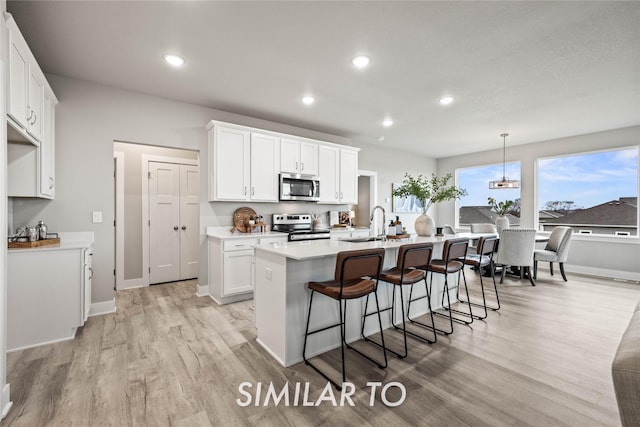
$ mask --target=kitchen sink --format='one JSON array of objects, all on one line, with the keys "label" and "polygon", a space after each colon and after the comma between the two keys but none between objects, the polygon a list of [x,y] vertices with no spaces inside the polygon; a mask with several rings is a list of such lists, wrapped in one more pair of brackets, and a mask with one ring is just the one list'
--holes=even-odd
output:
[{"label": "kitchen sink", "polygon": [[354,238],[340,239],[342,241],[355,243],[356,242],[363,242],[378,241],[382,240],[382,237],[358,237]]}]

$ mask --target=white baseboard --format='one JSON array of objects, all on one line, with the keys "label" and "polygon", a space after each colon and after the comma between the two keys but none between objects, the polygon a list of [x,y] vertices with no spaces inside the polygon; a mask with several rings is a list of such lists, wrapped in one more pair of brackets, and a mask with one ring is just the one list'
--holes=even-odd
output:
[{"label": "white baseboard", "polygon": [[116,311],[115,297],[110,301],[105,301],[96,303],[92,303],[90,308],[89,317],[91,317],[106,314],[115,313]]},{"label": "white baseboard", "polygon": [[253,291],[239,294],[233,296],[221,297],[219,298],[210,294],[209,295],[210,298],[215,301],[218,305],[222,305],[248,300],[253,298]]},{"label": "white baseboard", "polygon": [[196,296],[201,297],[208,296],[209,294],[209,286],[207,285],[201,285],[199,284],[197,285]]},{"label": "white baseboard", "polygon": [[24,346],[10,349],[7,349],[7,353],[11,353],[14,352],[42,346],[61,342],[73,340],[76,334],[77,328],[72,328],[72,333],[70,336],[57,339]]},{"label": "white baseboard", "polygon": [[133,289],[135,288],[146,287],[150,285],[144,281],[143,278],[138,278],[136,279],[132,279],[124,280],[121,287],[118,288],[118,290]]},{"label": "white baseboard", "polygon": [[1,399],[2,411],[0,419],[4,418],[7,414],[12,406],[13,402],[10,401],[10,384],[5,384],[2,390]]},{"label": "white baseboard", "polygon": [[[564,264],[565,272],[568,273],[572,273],[589,276],[633,281],[640,282],[640,273],[594,267],[573,265]],[[540,261],[538,263],[538,272],[542,271],[549,275],[549,266],[548,262]],[[554,271],[554,277],[556,276],[561,277],[560,269],[558,263],[554,263],[553,267]]]}]

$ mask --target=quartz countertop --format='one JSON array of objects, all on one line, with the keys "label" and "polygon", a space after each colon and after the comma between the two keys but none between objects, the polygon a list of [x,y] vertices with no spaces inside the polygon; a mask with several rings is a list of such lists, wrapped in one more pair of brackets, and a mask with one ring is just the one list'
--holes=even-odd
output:
[{"label": "quartz countertop", "polygon": [[37,252],[61,250],[82,249],[89,248],[94,242],[94,232],[60,232],[58,234],[60,238],[60,243],[58,244],[41,246],[30,248],[15,248],[7,249],[9,253]]},{"label": "quartz countertop", "polygon": [[232,234],[230,231],[232,227],[206,227],[207,236],[212,238],[221,240],[234,239],[253,238],[276,237],[287,237],[288,233],[269,231],[262,232],[242,233],[237,231]]}]

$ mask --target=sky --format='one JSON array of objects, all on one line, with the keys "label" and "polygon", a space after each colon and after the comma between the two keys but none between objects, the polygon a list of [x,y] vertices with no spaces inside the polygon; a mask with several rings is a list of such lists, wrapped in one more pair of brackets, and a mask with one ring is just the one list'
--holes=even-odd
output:
[{"label": "sky", "polygon": [[[538,183],[539,207],[543,207],[548,201],[573,201],[576,208],[586,208],[623,197],[638,197],[638,148],[628,149],[542,159],[538,161],[537,177]],[[490,166],[458,170],[459,184],[470,194],[460,199],[460,206],[487,205],[487,197],[492,196],[498,201],[520,198],[520,190],[488,190],[489,180],[498,180],[502,178],[502,164]],[[506,164],[506,179],[520,179],[520,162]]]}]

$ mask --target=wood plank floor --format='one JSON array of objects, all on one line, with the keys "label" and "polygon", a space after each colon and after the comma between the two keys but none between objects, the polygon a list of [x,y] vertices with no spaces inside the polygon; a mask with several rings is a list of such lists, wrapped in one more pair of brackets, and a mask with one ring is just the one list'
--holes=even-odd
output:
[{"label": "wood plank floor", "polygon": [[[117,313],[90,318],[75,340],[8,354],[7,371],[14,405],[1,426],[229,426],[234,425],[285,426],[365,425],[378,426],[620,426],[610,372],[610,363],[640,295],[640,285],[570,275],[568,284],[541,271],[536,288],[529,285],[527,280],[507,279],[499,286],[503,309],[470,326],[456,325],[453,336],[440,336],[433,346],[410,340],[409,357],[403,360],[390,356],[388,370],[377,369],[351,352],[347,353],[347,376],[355,385],[354,406],[335,407],[325,400],[318,407],[273,405],[240,407],[235,399],[247,400],[237,389],[242,382],[251,382],[253,398],[257,382],[273,383],[278,392],[289,380],[293,402],[294,383],[310,383],[310,401],[317,400],[327,383],[304,363],[282,369],[256,342],[251,301],[218,307],[210,298],[195,298],[195,281],[116,292]],[[398,407],[386,407],[378,395],[370,407],[368,381],[399,382],[406,388],[406,400]],[[320,363],[332,367],[339,366],[339,350],[323,355]],[[389,345],[401,345],[399,333],[390,330],[384,337]],[[387,397],[392,403],[400,398],[400,388],[390,387]],[[471,289],[477,291],[477,275],[467,272]]]}]

